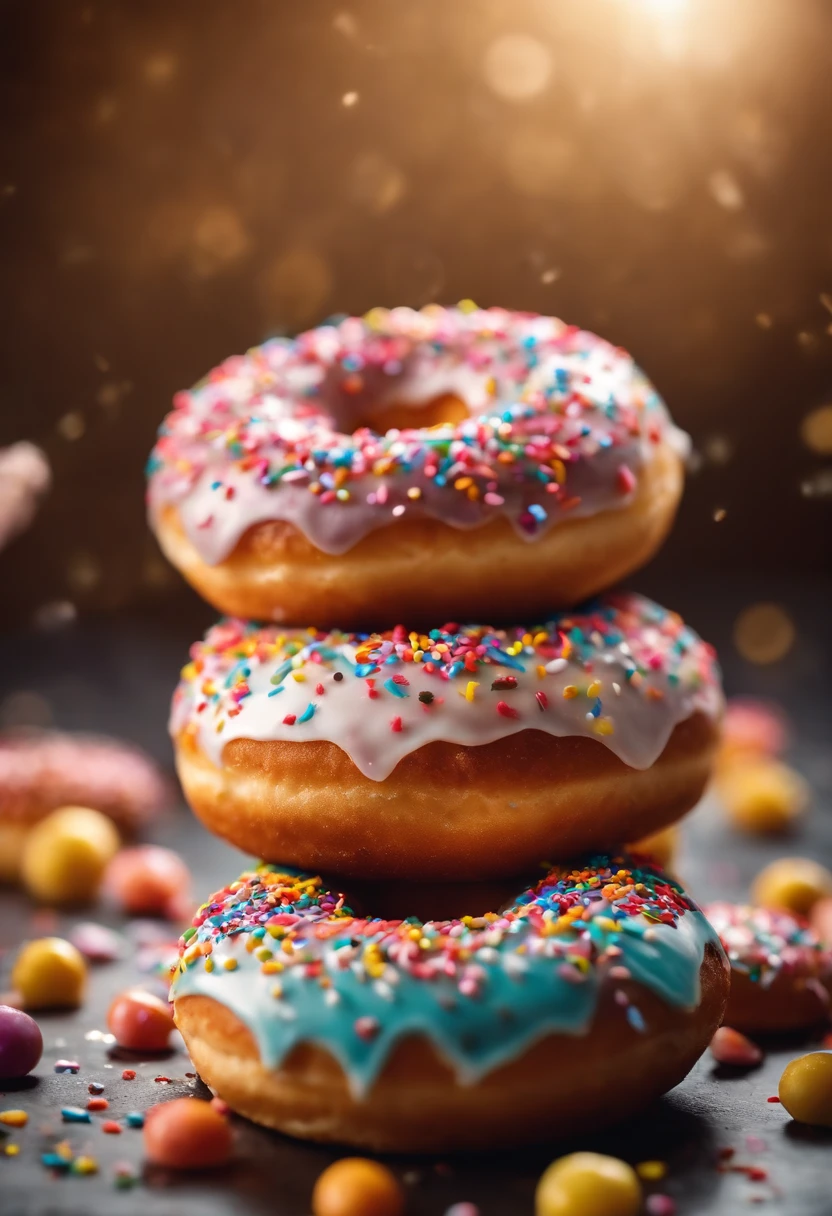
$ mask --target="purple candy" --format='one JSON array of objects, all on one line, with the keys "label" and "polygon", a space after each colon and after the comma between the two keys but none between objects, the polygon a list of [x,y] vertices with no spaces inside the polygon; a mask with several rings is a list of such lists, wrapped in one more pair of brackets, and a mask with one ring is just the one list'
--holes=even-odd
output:
[{"label": "purple candy", "polygon": [[43,1049],[43,1041],[40,1029],[36,1022],[23,1011],[0,1004],[0,1078],[10,1078],[23,1076],[31,1072],[40,1060]]}]

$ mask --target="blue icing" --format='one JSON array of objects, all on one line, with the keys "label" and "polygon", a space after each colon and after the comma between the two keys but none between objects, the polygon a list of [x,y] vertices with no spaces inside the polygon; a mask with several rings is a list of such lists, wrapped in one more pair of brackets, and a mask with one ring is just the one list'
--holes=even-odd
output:
[{"label": "blue icing", "polygon": [[[269,866],[243,876],[250,897],[242,900],[228,888],[203,909],[204,921],[183,947],[183,961],[171,987],[173,999],[193,994],[212,996],[230,1009],[252,1030],[265,1066],[278,1068],[297,1043],[316,1043],[330,1051],[342,1066],[355,1094],[369,1090],[397,1042],[409,1034],[424,1034],[454,1069],[461,1082],[472,1082],[516,1057],[547,1033],[586,1034],[612,967],[625,968],[633,979],[673,1006],[692,1010],[699,1002],[699,971],[708,944],[721,953],[720,941],[704,917],[668,879],[627,859],[595,859],[586,870],[599,888],[624,866],[641,889],[612,901],[557,871],[518,898],[494,922],[388,922],[354,919],[338,893],[328,892],[319,879],[288,868]],[[280,928],[291,941],[291,955],[261,922],[275,916],[297,920]],[[253,934],[255,950],[273,949],[273,959],[260,959],[239,940]],[[576,927],[569,927],[566,905],[581,913]],[[644,1019],[638,1010],[625,1016],[638,1029]],[[211,946],[211,972],[198,949]],[[269,906],[269,893],[279,892],[281,902]],[[222,966],[231,957],[237,964],[232,972]],[[275,885],[250,890],[260,879]]]}]

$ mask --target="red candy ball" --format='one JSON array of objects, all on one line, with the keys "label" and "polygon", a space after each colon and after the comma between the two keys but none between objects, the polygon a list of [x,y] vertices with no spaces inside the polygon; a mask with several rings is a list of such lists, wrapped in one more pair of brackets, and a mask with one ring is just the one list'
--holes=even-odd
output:
[{"label": "red candy ball", "polygon": [[142,916],[165,916],[174,919],[181,918],[189,899],[190,885],[190,873],[181,858],[171,850],[152,845],[146,845],[125,849],[119,852],[109,865],[105,878],[105,888],[112,899],[129,915]]},{"label": "red candy ball", "polygon": [[151,1163],[174,1169],[190,1169],[224,1165],[232,1151],[232,1132],[227,1119],[216,1111],[210,1103],[194,1098],[182,1098],[155,1106],[148,1111],[144,1128],[145,1154]]},{"label": "red candy ball", "polygon": [[20,1077],[30,1073],[40,1060],[43,1049],[42,1035],[39,1026],[29,1015],[22,1011],[5,1005],[0,1005],[0,1079]]},{"label": "red candy ball", "polygon": [[170,1033],[175,1027],[168,1003],[148,992],[138,989],[130,989],[116,997],[110,1007],[107,1017],[108,1028],[115,1037],[119,1046],[137,1052],[157,1052],[167,1048]]}]

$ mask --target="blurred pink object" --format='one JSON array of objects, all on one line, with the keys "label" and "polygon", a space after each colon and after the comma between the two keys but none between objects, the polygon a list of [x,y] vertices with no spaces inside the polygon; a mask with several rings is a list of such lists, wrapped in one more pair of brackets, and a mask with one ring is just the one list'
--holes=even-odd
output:
[{"label": "blurred pink object", "polygon": [[16,536],[27,529],[34,518],[40,498],[50,487],[51,475],[47,458],[39,448],[25,440],[0,450],[0,550]]},{"label": "blurred pink object", "polygon": [[781,756],[789,743],[787,722],[783,711],[774,703],[747,697],[736,697],[728,701],[723,724],[723,748],[730,753],[749,753],[774,757]]},{"label": "blurred pink object", "polygon": [[825,945],[832,947],[832,896],[822,898],[813,905],[809,917],[811,925],[817,935]]},{"label": "blurred pink object", "polygon": [[175,921],[186,920],[193,911],[190,893],[191,879],[189,870],[179,855],[172,850],[154,845],[143,845],[121,850],[108,865],[104,881],[104,888],[111,900],[125,913],[132,916],[159,916]]},{"label": "blurred pink object", "polygon": [[760,1048],[744,1035],[730,1027],[722,1026],[715,1033],[710,1045],[710,1050],[714,1058],[718,1063],[735,1067],[753,1067],[759,1064],[763,1058],[763,1054]]},{"label": "blurred pink object", "polygon": [[0,819],[30,825],[56,808],[68,805],[88,806],[110,816],[122,828],[133,830],[153,817],[172,796],[169,784],[153,761],[137,747],[114,739],[46,731],[0,735]]}]

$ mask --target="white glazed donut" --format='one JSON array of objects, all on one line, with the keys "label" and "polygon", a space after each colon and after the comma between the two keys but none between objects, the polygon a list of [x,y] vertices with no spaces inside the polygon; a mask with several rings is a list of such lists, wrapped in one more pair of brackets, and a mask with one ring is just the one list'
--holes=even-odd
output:
[{"label": "white glazed donut", "polygon": [[185,795],[206,826],[254,855],[344,876],[435,881],[513,876],[545,857],[566,857],[648,835],[676,820],[696,802],[709,776],[723,704],[714,652],[673,613],[631,593],[614,593],[575,612],[562,611],[542,626],[504,630],[452,625],[423,634],[399,628],[381,636],[289,630],[231,620],[219,623],[195,646],[174,699],[170,725]]}]

